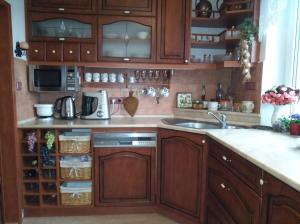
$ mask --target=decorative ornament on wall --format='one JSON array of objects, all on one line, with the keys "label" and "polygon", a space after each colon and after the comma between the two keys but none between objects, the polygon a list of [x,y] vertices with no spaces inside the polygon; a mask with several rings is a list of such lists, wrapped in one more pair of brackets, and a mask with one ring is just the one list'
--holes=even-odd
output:
[{"label": "decorative ornament on wall", "polygon": [[241,23],[240,28],[241,32],[240,49],[240,56],[241,54],[240,62],[242,66],[243,84],[251,79],[251,70],[250,72],[251,66],[251,54],[250,50],[253,42],[257,36],[258,30],[258,28],[253,25],[251,18],[247,18]]}]

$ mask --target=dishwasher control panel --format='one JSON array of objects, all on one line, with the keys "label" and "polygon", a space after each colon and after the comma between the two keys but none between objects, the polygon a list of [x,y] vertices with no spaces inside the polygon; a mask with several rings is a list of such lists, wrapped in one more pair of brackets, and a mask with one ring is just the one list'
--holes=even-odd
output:
[{"label": "dishwasher control panel", "polygon": [[94,148],[105,147],[156,147],[156,139],[157,133],[155,132],[95,132],[93,135],[93,146]]}]

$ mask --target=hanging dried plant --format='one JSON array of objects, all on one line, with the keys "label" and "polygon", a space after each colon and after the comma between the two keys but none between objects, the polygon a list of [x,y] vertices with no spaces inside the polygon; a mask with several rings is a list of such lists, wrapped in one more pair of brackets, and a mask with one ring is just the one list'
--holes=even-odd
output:
[{"label": "hanging dried plant", "polygon": [[251,79],[250,67],[251,69],[251,60],[250,62],[251,57],[250,48],[258,32],[258,28],[253,25],[251,18],[247,18],[241,23],[240,28],[241,33],[240,48],[240,54],[241,56],[240,61],[242,66],[243,84]]}]

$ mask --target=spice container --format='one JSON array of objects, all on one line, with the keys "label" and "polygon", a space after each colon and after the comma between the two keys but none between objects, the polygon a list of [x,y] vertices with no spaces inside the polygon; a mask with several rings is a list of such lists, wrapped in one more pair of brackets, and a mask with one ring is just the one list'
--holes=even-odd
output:
[{"label": "spice container", "polygon": [[199,100],[195,100],[193,101],[192,102],[192,108],[195,109],[202,109],[202,102]]}]

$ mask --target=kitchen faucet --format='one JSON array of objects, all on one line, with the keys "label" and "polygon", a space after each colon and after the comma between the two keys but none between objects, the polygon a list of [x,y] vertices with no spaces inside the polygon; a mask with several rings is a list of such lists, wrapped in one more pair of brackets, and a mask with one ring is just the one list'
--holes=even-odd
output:
[{"label": "kitchen faucet", "polygon": [[216,114],[210,111],[206,114],[211,115],[216,119],[219,121],[222,126],[222,127],[224,130],[227,126],[227,119],[226,115],[218,112]]}]

